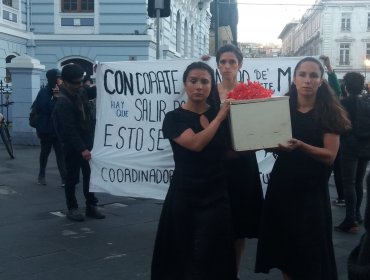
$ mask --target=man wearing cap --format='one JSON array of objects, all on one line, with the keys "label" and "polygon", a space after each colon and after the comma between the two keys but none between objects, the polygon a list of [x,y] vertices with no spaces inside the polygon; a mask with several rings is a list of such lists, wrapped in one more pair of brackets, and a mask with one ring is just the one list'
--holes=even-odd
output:
[{"label": "man wearing cap", "polygon": [[78,64],[68,64],[63,67],[61,75],[62,75],[63,83],[61,90],[61,95],[54,109],[53,115],[57,133],[61,141],[66,161],[67,176],[65,189],[65,193],[68,211],[67,218],[74,221],[83,221],[84,217],[79,211],[75,193],[75,187],[79,180],[79,174],[81,168],[83,179],[83,191],[86,201],[86,216],[98,219],[106,218],[99,210],[97,206],[98,201],[94,193],[89,191],[89,183],[91,170],[88,162],[91,158],[90,150],[92,149],[93,141],[93,131],[87,98],[83,90],[83,86],[84,70]]},{"label": "man wearing cap", "polygon": [[61,178],[62,183],[62,187],[64,186],[66,177],[66,172],[64,159],[60,143],[58,139],[53,125],[52,114],[53,109],[59,96],[59,88],[62,83],[61,76],[61,72],[57,69],[51,69],[47,71],[46,76],[48,82],[45,87],[41,88],[32,106],[37,110],[37,116],[36,131],[40,141],[41,150],[39,160],[39,165],[38,184],[42,185],[46,185],[45,173],[48,159],[52,146],[55,152],[57,164]]}]

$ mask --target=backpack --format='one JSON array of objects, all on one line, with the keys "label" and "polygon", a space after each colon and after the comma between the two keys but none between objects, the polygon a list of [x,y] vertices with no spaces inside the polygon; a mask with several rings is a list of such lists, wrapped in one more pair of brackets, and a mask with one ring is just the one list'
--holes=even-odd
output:
[{"label": "backpack", "polygon": [[34,128],[36,128],[38,122],[38,118],[39,118],[37,106],[34,105],[36,104],[32,104],[31,109],[29,116],[29,125]]},{"label": "backpack", "polygon": [[360,141],[369,141],[370,143],[370,98],[367,96],[360,96],[356,101],[356,113],[355,118],[352,123],[352,132],[355,137]]}]

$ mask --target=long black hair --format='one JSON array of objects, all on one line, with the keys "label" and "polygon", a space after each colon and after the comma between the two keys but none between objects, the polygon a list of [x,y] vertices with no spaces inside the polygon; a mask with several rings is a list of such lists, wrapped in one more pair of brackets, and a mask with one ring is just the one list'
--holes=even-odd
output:
[{"label": "long black hair", "polygon": [[[340,104],[336,97],[334,92],[326,80],[323,80],[317,91],[316,96],[313,112],[314,117],[321,126],[325,132],[329,132],[333,133],[342,134],[351,128],[351,124],[344,109]],[[298,94],[296,86],[293,82],[290,87],[289,92],[285,95],[290,96],[290,104],[291,112],[293,115],[298,106]],[[321,73],[321,79],[324,74],[324,69],[320,61],[313,57],[306,57],[298,62],[294,70],[294,78],[296,77],[297,71],[302,64],[306,62],[312,62],[318,65]]]}]

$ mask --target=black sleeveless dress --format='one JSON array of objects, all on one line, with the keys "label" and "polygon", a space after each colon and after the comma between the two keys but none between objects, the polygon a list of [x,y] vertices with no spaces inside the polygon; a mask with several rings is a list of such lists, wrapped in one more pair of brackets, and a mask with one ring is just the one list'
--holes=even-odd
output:
[{"label": "black sleeveless dress", "polygon": [[[332,223],[328,184],[330,167],[314,159],[301,151],[296,150],[291,152],[280,152],[271,173],[264,204],[261,226],[261,230],[257,249],[256,272],[268,273],[271,268],[277,268],[285,272],[294,279],[305,280],[337,280],[337,273],[332,238]],[[313,112],[302,113],[297,110],[291,111],[293,137],[313,146],[323,147],[323,130],[313,118]]]},{"label": "black sleeveless dress", "polygon": [[[225,147],[220,132],[212,140],[201,152],[194,152],[184,148],[171,140],[182,134],[186,129],[190,128],[196,133],[203,130],[200,121],[200,115],[181,108],[179,108],[166,114],[163,124],[163,134],[165,138],[169,138],[172,147],[175,164],[175,169],[163,207],[158,227],[152,263],[152,280],[171,280],[200,279],[204,280],[213,279],[231,280],[236,278],[235,252],[233,246],[233,237],[230,213],[230,206],[221,159]],[[217,111],[210,109],[204,114],[210,122],[215,118]]]}]

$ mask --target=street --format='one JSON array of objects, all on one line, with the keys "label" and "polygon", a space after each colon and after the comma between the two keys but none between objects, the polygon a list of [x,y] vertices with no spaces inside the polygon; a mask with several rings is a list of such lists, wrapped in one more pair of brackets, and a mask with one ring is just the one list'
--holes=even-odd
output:
[{"label": "street", "polygon": [[[51,154],[46,172],[47,186],[36,184],[38,166],[39,146],[14,146],[15,160],[10,159],[1,142],[0,150],[0,280],[61,280],[100,279],[111,280],[122,279],[127,280],[150,279],[150,268],[154,239],[162,204],[159,200],[113,196],[106,194],[98,193],[99,203],[106,215],[106,219],[102,220],[87,219],[83,222],[71,222],[64,217],[65,206],[64,191],[61,187],[53,151]],[[350,252],[359,242],[361,234],[348,234],[334,232],[334,243],[339,276],[340,280],[347,280],[347,259]],[[256,240],[249,240],[242,270],[241,280],[283,279],[280,272],[276,270],[267,275],[253,273]],[[345,208],[332,207],[334,225],[338,224],[344,217]],[[84,208],[84,200],[80,184],[76,191],[80,208]],[[331,182],[330,189],[332,199],[336,198],[335,188]],[[362,225],[361,232],[365,232]]]}]

